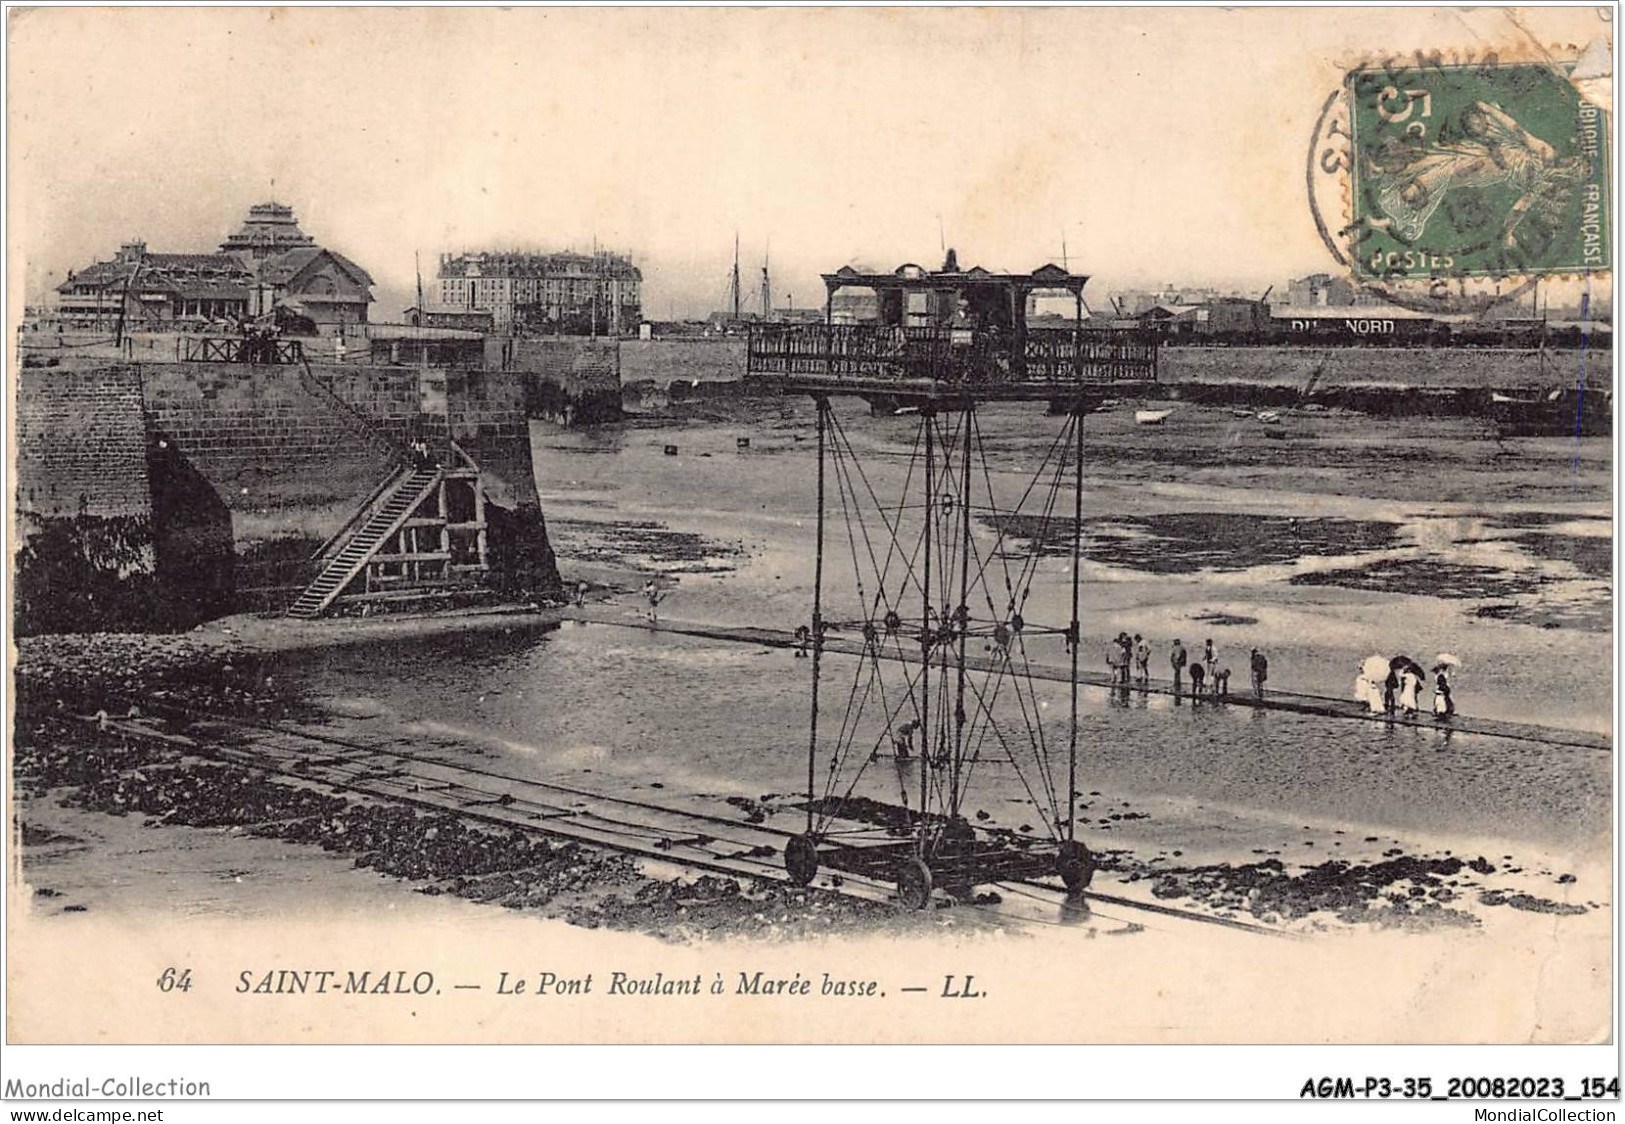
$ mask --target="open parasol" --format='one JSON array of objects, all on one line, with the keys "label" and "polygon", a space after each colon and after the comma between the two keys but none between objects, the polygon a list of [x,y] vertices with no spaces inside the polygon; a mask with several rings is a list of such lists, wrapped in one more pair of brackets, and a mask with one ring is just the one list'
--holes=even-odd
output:
[{"label": "open parasol", "polygon": [[1418,676],[1426,675],[1424,668],[1413,658],[1403,654],[1396,654],[1389,662],[1389,666],[1395,674],[1401,674],[1408,669]]}]

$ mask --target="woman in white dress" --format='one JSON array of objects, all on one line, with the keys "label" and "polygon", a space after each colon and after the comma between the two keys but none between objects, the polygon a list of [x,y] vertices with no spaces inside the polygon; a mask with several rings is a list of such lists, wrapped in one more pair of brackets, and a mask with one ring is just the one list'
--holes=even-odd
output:
[{"label": "woman in white dress", "polygon": [[1367,705],[1371,714],[1384,714],[1383,692],[1381,685],[1388,672],[1388,660],[1379,656],[1371,656],[1362,665],[1360,674],[1355,683],[1355,699]]},{"label": "woman in white dress", "polygon": [[1401,672],[1400,683],[1400,706],[1406,715],[1413,716],[1417,714],[1419,709],[1418,693],[1422,685],[1422,679],[1416,672],[1414,668],[1408,666]]}]

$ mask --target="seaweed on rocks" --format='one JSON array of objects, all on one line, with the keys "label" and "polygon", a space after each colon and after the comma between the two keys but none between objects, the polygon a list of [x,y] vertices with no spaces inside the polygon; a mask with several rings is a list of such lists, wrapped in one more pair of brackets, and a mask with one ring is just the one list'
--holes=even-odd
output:
[{"label": "seaweed on rocks", "polygon": [[[534,909],[584,925],[672,933],[827,931],[844,926],[897,923],[892,907],[822,891],[714,876],[667,880],[648,877],[631,856],[433,810],[399,806],[367,796],[336,793],[320,783],[210,756],[220,749],[252,749],[253,738],[227,725],[193,721],[184,728],[194,745],[182,745],[121,728],[132,722],[163,735],[153,719],[171,705],[183,710],[248,712],[271,717],[310,717],[252,658],[180,636],[105,635],[27,637],[21,642],[13,765],[20,792],[32,799],[56,798],[70,807],[114,815],[142,814],[146,826],[226,829],[351,856],[357,867],[417,883],[419,890],[517,909]],[[785,799],[769,793],[758,799],[734,798],[746,817],[766,818]],[[108,729],[85,717],[99,711],[126,717]],[[23,829],[28,846],[38,845],[40,834]]]},{"label": "seaweed on rocks", "polygon": [[70,806],[115,814],[138,812],[153,816],[153,822],[199,827],[239,826],[333,812],[346,806],[344,799],[282,784],[237,766],[197,763],[184,767],[140,768],[90,777],[63,802]]},{"label": "seaweed on rocks", "polygon": [[1332,859],[1291,876],[1278,858],[1239,866],[1217,865],[1166,871],[1155,874],[1151,893],[1159,899],[1188,898],[1213,908],[1247,913],[1267,923],[1293,922],[1316,913],[1329,913],[1348,923],[1384,926],[1396,923],[1477,924],[1477,919],[1461,911],[1444,909],[1429,893],[1444,887],[1443,879],[1458,875],[1465,865],[1457,858],[1427,859],[1406,856],[1375,864],[1356,864]]},{"label": "seaweed on rocks", "polygon": [[1525,912],[1533,912],[1565,916],[1583,914],[1587,912],[1587,907],[1582,905],[1558,902],[1521,892],[1511,892],[1500,890],[1486,890],[1478,896],[1480,904],[1492,906],[1503,905]]},{"label": "seaweed on rocks", "polygon": [[[1184,512],[1137,516],[1117,515],[1088,518],[1082,524],[1084,553],[1093,561],[1159,574],[1187,574],[1203,570],[1238,571],[1259,565],[1289,563],[1306,556],[1341,556],[1389,549],[1398,538],[1396,524],[1331,517],[1300,517],[1210,512]],[[983,517],[982,521],[1007,538],[1025,540],[1030,551],[1045,556],[1060,556],[1070,552],[1074,523],[1069,517],[1005,514]]]},{"label": "seaweed on rocks", "polygon": [[18,723],[38,716],[90,712],[124,713],[131,705],[148,710],[172,707],[223,709],[278,716],[300,713],[295,701],[263,669],[264,659],[243,653],[230,653],[183,635],[93,633],[26,637],[19,639],[15,681]]}]

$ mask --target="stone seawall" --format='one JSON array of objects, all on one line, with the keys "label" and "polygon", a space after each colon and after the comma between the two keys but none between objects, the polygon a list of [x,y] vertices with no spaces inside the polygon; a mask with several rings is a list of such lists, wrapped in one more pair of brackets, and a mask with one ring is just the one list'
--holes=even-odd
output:
[{"label": "stone seawall", "polygon": [[40,515],[141,516],[150,508],[142,379],[133,365],[80,371],[23,369],[19,372],[15,410],[17,457],[30,470],[18,477],[16,494],[18,509]]},{"label": "stone seawall", "polygon": [[1507,390],[1575,384],[1583,377],[1591,383],[1612,381],[1611,350],[1548,349],[1543,355],[1537,351],[1481,348],[1386,348],[1208,347],[1167,346],[1159,349],[1159,378],[1164,382],[1248,383],[1303,388],[1398,386],[1431,389],[1490,389]]},{"label": "stone seawall", "polygon": [[22,370],[18,387],[19,627],[32,631],[180,627],[226,610],[258,591],[295,589],[313,577],[311,553],[399,463],[399,446],[416,433],[442,425],[483,470],[497,584],[516,592],[556,589],[558,576],[533,474],[522,375],[512,372],[353,366],[299,366],[190,363],[88,364]]},{"label": "stone seawall", "polygon": [[[1159,376],[1163,382],[1249,382],[1278,386],[1327,386],[1400,385],[1431,388],[1489,388],[1505,390],[1577,383],[1582,376],[1592,383],[1611,379],[1611,349],[1549,349],[1544,356],[1529,350],[1461,348],[1200,347],[1175,345],[1159,348]],[[621,378],[630,395],[643,384],[662,391],[679,382],[727,382],[742,379],[746,371],[746,341],[740,337],[726,339],[627,341],[621,347]]]},{"label": "stone seawall", "polygon": [[649,381],[663,389],[675,381],[704,382],[735,380],[743,377],[746,371],[746,341],[742,336],[717,339],[684,339],[629,341],[622,344],[621,361],[622,382],[628,387]]},{"label": "stone seawall", "polygon": [[521,372],[447,370],[446,397],[450,437],[482,467],[488,500],[486,509],[495,566],[505,587],[513,591],[554,590],[560,585],[555,555],[548,537],[535,476],[526,406],[527,385]]},{"label": "stone seawall", "polygon": [[[410,369],[313,369],[318,385],[297,365],[181,364],[142,364],[146,409],[152,425],[173,443],[211,481],[231,508],[252,511],[280,502],[318,502],[346,498],[364,479],[376,483],[394,462],[386,443],[369,438],[367,427],[373,423],[397,440],[404,438],[407,418],[416,416],[418,394],[416,372]],[[350,410],[342,409],[321,387],[326,385]]]},{"label": "stone seawall", "polygon": [[235,583],[231,517],[224,504],[173,444],[150,426],[145,410],[143,377],[134,365],[85,370],[21,371],[17,388],[17,460],[14,626],[17,634],[133,628],[185,627],[229,608]]},{"label": "stone seawall", "polygon": [[19,374],[15,412],[17,457],[14,628],[19,635],[60,630],[82,621],[87,629],[113,627],[144,616],[142,604],[156,595],[156,548],[140,379],[134,368],[114,368],[101,372],[42,372],[23,369]]},{"label": "stone seawall", "polygon": [[488,339],[487,343],[487,367],[521,374],[527,416],[568,424],[592,424],[619,420],[622,415],[620,341],[576,338],[533,339]]},{"label": "stone seawall", "polygon": [[[1254,407],[1274,407],[1312,403],[1376,414],[1468,416],[1492,419],[1508,434],[1557,432],[1599,435],[1611,433],[1611,393],[1612,374],[1610,349],[1549,349],[1544,352],[1494,348],[1284,347],[1164,346],[1158,350],[1159,386],[1146,392],[1146,397]],[[625,400],[629,409],[659,410],[672,402],[774,392],[745,383],[746,342],[735,337],[717,340],[656,340],[623,345],[622,364]],[[897,403],[877,400],[877,407],[889,409]]]}]

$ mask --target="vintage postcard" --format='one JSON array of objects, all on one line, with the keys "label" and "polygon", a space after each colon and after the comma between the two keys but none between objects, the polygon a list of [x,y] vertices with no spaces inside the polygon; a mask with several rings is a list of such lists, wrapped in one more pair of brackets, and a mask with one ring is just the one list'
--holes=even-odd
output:
[{"label": "vintage postcard", "polygon": [[[9,644],[5,1034],[8,1045],[571,1044],[1612,1045],[1615,993],[1613,8],[24,8],[7,12]],[[1376,1072],[1213,1063],[1206,1076],[1104,1071],[1064,1095],[1614,1100],[1619,1069],[1561,1051],[1479,1072],[1424,1062]],[[225,1096],[206,1071],[10,1068],[8,1099],[181,1099]],[[289,1096],[282,1073],[239,1074],[231,1096]]]}]

